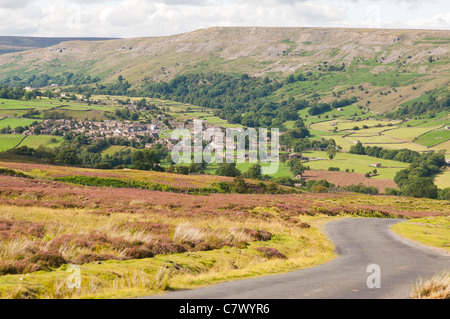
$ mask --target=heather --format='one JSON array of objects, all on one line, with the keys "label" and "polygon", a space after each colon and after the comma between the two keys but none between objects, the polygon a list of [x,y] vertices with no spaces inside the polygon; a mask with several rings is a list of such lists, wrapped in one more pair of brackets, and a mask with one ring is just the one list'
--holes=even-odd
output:
[{"label": "heather", "polygon": [[[329,220],[351,216],[404,218],[448,215],[448,202],[391,196],[342,193],[323,193],[281,194],[199,193],[159,191],[130,186],[148,183],[142,179],[116,179],[111,176],[47,176],[45,170],[38,171],[38,167],[26,163],[30,169],[23,171],[14,166],[15,173],[0,175],[0,296],[6,298],[61,298],[120,297],[146,295],[170,289],[192,288],[217,282],[283,272],[312,266],[328,261],[335,256],[333,246],[319,230],[320,225]],[[69,290],[64,282],[69,274],[66,270],[72,263],[81,267],[82,290]],[[78,178],[82,181],[92,181],[93,186],[75,183]]]}]

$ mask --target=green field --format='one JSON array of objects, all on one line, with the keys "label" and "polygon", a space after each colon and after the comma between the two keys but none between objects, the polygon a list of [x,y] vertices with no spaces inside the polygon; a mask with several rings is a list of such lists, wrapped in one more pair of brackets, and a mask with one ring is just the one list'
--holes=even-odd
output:
[{"label": "green field", "polygon": [[8,150],[17,146],[24,137],[23,135],[0,135],[0,152],[2,152]]},{"label": "green field", "polygon": [[450,170],[448,167],[444,172],[435,176],[434,181],[436,185],[437,186],[442,189],[450,187]]},{"label": "green field", "polygon": [[418,137],[414,142],[418,143],[422,145],[430,147],[445,142],[450,139],[450,130],[441,129],[443,130],[439,130],[431,131],[425,134]]},{"label": "green field", "polygon": [[33,123],[37,121],[37,122],[41,122],[41,120],[30,119],[18,118],[5,118],[2,120],[0,120],[0,129],[5,128],[8,126],[9,126],[13,129],[14,129],[19,126],[26,127],[24,126],[29,126]]},{"label": "green field", "polygon": [[450,140],[449,140],[445,142],[432,147],[431,149],[437,151],[445,151],[446,155],[447,153],[447,158],[450,158]]},{"label": "green field", "polygon": [[27,136],[18,147],[25,146],[32,148],[37,148],[42,145],[47,147],[51,147],[51,148],[59,146],[63,142],[63,138],[58,136],[40,135],[30,135],[32,136]]},{"label": "green field", "polygon": [[450,125],[450,121],[449,116],[443,116],[443,118],[439,119],[426,119],[410,120],[399,125],[401,127],[405,127],[408,125],[412,127],[419,128],[426,128],[439,127],[445,125]]},{"label": "green field", "polygon": [[378,179],[393,179],[398,171],[405,168],[410,164],[390,160],[380,159],[364,155],[359,155],[347,153],[337,153],[333,160],[329,160],[326,152],[303,152],[304,156],[320,158],[324,160],[310,161],[303,165],[308,166],[313,170],[328,170],[329,167],[338,167],[342,171],[348,169],[357,173],[362,173],[364,174],[375,169],[375,167],[371,167],[370,164],[379,163],[383,166],[376,168],[379,175],[372,177]]},{"label": "green field", "polygon": [[403,128],[399,128],[383,132],[383,134],[394,138],[404,140],[409,142],[413,142],[418,136],[426,133],[434,129],[439,128],[437,127],[401,127]]},{"label": "green field", "polygon": [[127,149],[136,150],[135,148],[127,146],[115,145],[111,145],[109,146],[103,150],[102,150],[101,154],[102,156],[107,155],[113,156],[116,152],[119,152],[127,150]]},{"label": "green field", "polygon": [[42,117],[42,111],[57,111],[81,120],[88,119],[96,120],[107,119],[106,113],[114,113],[114,111],[119,105],[111,100],[101,100],[107,104],[105,105],[98,105],[91,103],[91,105],[85,102],[75,101],[70,101],[55,99],[42,98],[28,101],[18,100],[0,99],[0,116],[20,117],[32,109],[35,109],[41,112],[41,114],[35,117]]},{"label": "green field", "polygon": [[[358,121],[344,120],[337,119],[310,125],[312,126],[310,128],[322,131],[333,131],[337,127],[337,131],[345,131],[352,130],[355,126],[359,127],[360,131],[365,131],[361,128],[365,125],[369,127],[375,127],[376,125],[380,125],[385,126],[385,129],[389,128],[388,124],[396,125],[402,121],[396,120],[390,120],[392,121],[384,120],[366,120]],[[336,125],[331,125],[334,123]]]}]

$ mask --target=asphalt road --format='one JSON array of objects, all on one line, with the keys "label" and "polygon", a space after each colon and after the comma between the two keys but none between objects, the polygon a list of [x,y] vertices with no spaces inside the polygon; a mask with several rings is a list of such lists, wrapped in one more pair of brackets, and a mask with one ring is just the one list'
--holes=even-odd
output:
[{"label": "asphalt road", "polygon": [[[427,277],[450,267],[450,257],[427,247],[420,246],[403,239],[390,230],[390,226],[401,221],[397,219],[359,218],[350,218],[331,222],[327,224],[325,232],[335,245],[339,256],[331,262],[322,265],[285,274],[233,281],[192,290],[184,290],[172,292],[162,295],[152,296],[148,298],[185,299],[302,299],[340,298],[338,299],[408,298],[408,292],[418,276]],[[368,272],[368,266],[374,264],[379,265],[379,282],[375,277],[377,272],[372,269]],[[380,288],[368,288],[367,281],[369,276],[369,283],[375,285],[379,284]]]}]

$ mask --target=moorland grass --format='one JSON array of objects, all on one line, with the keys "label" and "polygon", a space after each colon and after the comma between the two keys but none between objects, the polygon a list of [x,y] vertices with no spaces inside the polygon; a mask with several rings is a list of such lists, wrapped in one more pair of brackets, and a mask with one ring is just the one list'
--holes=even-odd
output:
[{"label": "moorland grass", "polygon": [[414,219],[409,220],[392,226],[392,230],[398,234],[403,236],[411,240],[430,246],[442,249],[450,253],[450,217],[448,213],[444,216],[437,216]]}]

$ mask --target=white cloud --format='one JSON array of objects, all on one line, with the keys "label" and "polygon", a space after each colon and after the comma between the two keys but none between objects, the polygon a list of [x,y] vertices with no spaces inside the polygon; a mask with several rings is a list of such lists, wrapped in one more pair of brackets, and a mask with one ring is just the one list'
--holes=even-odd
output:
[{"label": "white cloud", "polygon": [[416,19],[404,22],[404,28],[413,29],[429,29],[446,30],[450,30],[450,12],[449,12],[445,14],[439,14],[429,19]]},{"label": "white cloud", "polygon": [[19,8],[23,8],[27,6],[31,1],[32,0],[24,0],[20,1],[14,0],[0,0],[0,8],[12,8],[16,9]]},{"label": "white cloud", "polygon": [[[324,0],[320,1],[304,0],[92,0],[50,0],[30,1],[0,0],[0,33],[4,35],[61,36],[90,36],[135,37],[169,35],[215,26],[220,26],[321,27],[366,27],[367,4],[379,4],[387,11],[387,0]],[[420,9],[416,16],[405,16],[405,12],[396,22],[391,16],[381,16],[380,27],[404,28],[421,27],[427,28],[450,29],[449,15],[442,11],[442,0],[435,0],[435,4],[432,9],[435,14],[421,15]],[[403,3],[410,4],[417,3],[418,0],[393,0],[389,3]],[[350,16],[350,9],[354,10]]]}]

